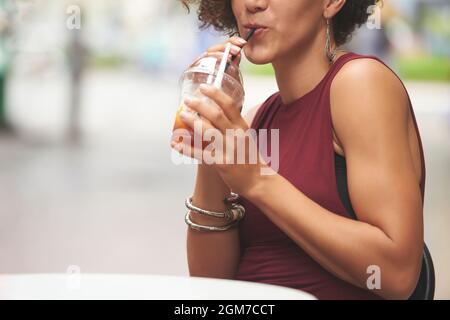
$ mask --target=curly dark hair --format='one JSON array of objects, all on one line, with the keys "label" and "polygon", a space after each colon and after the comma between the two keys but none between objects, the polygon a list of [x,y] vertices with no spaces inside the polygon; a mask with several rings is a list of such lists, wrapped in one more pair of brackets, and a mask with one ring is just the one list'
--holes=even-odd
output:
[{"label": "curly dark hair", "polygon": [[[223,32],[231,36],[237,33],[236,20],[233,13],[230,0],[180,0],[189,11],[189,5],[194,4],[198,4],[197,14],[201,23],[200,28],[204,29],[213,26],[215,30]],[[338,47],[348,41],[355,29],[365,23],[370,15],[369,7],[377,4],[383,0],[347,0],[341,10],[332,19],[332,25],[334,40]]]}]

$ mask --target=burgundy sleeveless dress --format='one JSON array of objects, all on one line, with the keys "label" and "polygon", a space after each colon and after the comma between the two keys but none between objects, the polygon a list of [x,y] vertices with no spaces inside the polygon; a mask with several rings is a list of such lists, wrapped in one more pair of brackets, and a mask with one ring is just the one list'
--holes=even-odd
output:
[{"label": "burgundy sleeveless dress", "polygon": [[[287,179],[303,193],[318,204],[336,214],[351,218],[351,213],[341,200],[336,179],[337,167],[335,161],[336,154],[333,147],[333,140],[330,104],[330,88],[332,80],[346,62],[360,58],[372,58],[384,63],[374,56],[364,56],[349,52],[339,57],[319,84],[310,92],[289,104],[283,104],[279,92],[269,97],[259,109],[250,127],[257,129],[279,129],[279,168],[278,173]],[[319,299],[379,299],[381,298],[368,290],[359,288],[341,280],[327,271],[305,252],[255,206],[245,198],[241,198],[241,203],[246,207],[246,214],[239,227],[241,246],[241,258],[235,279],[279,285],[299,289],[312,294]],[[419,142],[422,162],[422,178],[420,184],[423,202],[425,179],[425,166],[421,140],[414,113],[410,102],[410,105]]]}]

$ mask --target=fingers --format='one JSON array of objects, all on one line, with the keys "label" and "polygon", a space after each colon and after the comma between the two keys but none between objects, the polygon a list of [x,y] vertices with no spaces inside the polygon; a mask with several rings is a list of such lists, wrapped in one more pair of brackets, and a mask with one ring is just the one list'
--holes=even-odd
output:
[{"label": "fingers", "polygon": [[210,47],[207,51],[221,51],[223,52],[227,43],[230,42],[231,44],[231,49],[230,49],[232,53],[237,54],[241,49],[247,42],[243,39],[239,37],[231,37],[224,42]]},{"label": "fingers", "polygon": [[193,148],[191,144],[184,142],[186,141],[178,142],[172,140],[171,143],[171,148],[176,151],[180,154],[197,160],[202,161],[204,156],[205,151],[194,147]]},{"label": "fingers", "polygon": [[235,58],[233,63],[239,65],[242,57],[241,50],[243,46],[247,43],[244,39],[239,37],[235,36],[230,38],[226,42],[212,46],[205,52],[193,61],[190,67],[192,67],[199,60],[204,57],[209,56],[215,56],[221,58],[225,49],[226,44],[229,42],[232,44],[229,55],[228,60],[230,62],[234,55]]},{"label": "fingers", "polygon": [[[207,49],[208,54],[209,53],[214,52],[223,52],[225,51],[226,43],[222,44],[219,44],[211,47]],[[230,53],[233,55],[237,55],[240,53],[241,49],[239,46],[232,44],[230,48]]]},{"label": "fingers", "polygon": [[237,65],[240,63],[241,57],[241,49],[247,42],[243,39],[239,37],[235,36],[230,38],[225,42],[220,44],[218,44],[213,46],[209,48],[206,52],[207,55],[213,54],[217,53],[217,52],[222,54],[225,50],[226,45],[228,42],[231,43],[230,53],[230,57],[235,56],[235,62]]},{"label": "fingers", "polygon": [[[220,107],[228,121],[226,121],[227,127],[225,128],[232,128],[232,124],[237,122],[241,117],[240,110],[241,106],[237,106],[234,100],[222,90],[210,85],[202,84],[200,87],[200,92],[207,97],[214,101],[216,105]],[[199,111],[202,115],[204,114]]]},{"label": "fingers", "polygon": [[[202,110],[203,113],[208,115],[210,118],[214,118],[215,111],[211,111],[210,109],[215,110],[220,110],[220,108],[213,106],[211,102],[205,103],[203,99],[193,98],[193,103],[185,101],[186,106],[187,106],[195,112],[185,111],[181,111],[180,116],[181,120],[190,128],[193,130],[195,137],[202,139],[206,131],[210,130],[221,131],[221,129],[215,126],[207,117],[202,114],[202,118],[194,113],[199,111],[196,110]],[[219,123],[225,123],[225,120],[220,120]],[[222,117],[226,120],[225,116]]]},{"label": "fingers", "polygon": [[227,41],[231,42],[231,43],[240,47],[243,47],[247,42],[246,40],[242,38],[237,36],[232,36],[234,37],[230,37]]},{"label": "fingers", "polygon": [[[215,141],[216,137],[214,134],[206,138],[209,141],[202,141],[202,143],[198,144],[191,139],[196,139],[189,135],[180,134],[178,137],[172,136],[171,144],[171,148],[173,149],[182,155],[204,162],[208,164],[213,164],[215,160],[215,156],[219,156],[223,153],[215,147],[210,147],[211,142]],[[216,129],[213,129],[218,132],[220,132]],[[210,160],[213,159],[213,161]]]},{"label": "fingers", "polygon": [[[225,134],[226,128],[232,128],[232,124],[223,110],[224,108],[219,106],[215,101],[207,98],[188,98],[187,96],[184,100],[185,105],[194,111],[199,113],[201,116],[209,121],[209,123],[203,121],[205,124],[204,129],[206,130],[209,128],[216,128]],[[180,114],[183,121],[189,126],[193,125],[193,119],[194,115],[192,114]],[[226,101],[226,103],[230,103],[230,101]],[[224,100],[226,98],[220,97]],[[182,117],[188,117],[185,119]]]}]

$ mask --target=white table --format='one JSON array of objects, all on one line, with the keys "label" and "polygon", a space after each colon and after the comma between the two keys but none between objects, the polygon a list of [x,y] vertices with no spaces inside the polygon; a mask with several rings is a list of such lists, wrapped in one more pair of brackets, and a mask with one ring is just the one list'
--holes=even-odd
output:
[{"label": "white table", "polygon": [[46,300],[55,299],[61,300],[74,299],[123,299],[176,300],[252,300],[316,300],[313,296],[299,290],[279,286],[241,281],[181,276],[154,275],[98,274],[21,274],[19,275],[0,275],[0,299],[42,299]]}]

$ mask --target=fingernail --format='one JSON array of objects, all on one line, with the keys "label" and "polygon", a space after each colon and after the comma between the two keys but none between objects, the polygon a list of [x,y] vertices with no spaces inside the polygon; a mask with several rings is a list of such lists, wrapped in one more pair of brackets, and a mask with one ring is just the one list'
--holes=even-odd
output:
[{"label": "fingernail", "polygon": [[188,112],[184,111],[183,110],[180,114],[181,119],[185,120],[189,119],[190,115]]},{"label": "fingernail", "polygon": [[237,38],[237,41],[241,44],[243,45],[247,43],[247,41],[245,39],[241,38]]},{"label": "fingernail", "polygon": [[183,103],[187,105],[191,104],[192,100],[190,97],[185,97],[183,101],[185,102]]},{"label": "fingernail", "polygon": [[231,52],[234,54],[238,54],[239,53],[241,48],[237,46],[233,45],[231,48]]},{"label": "fingernail", "polygon": [[203,83],[203,84],[200,85],[200,89],[203,90],[207,91],[208,89],[209,91],[209,85]]}]

